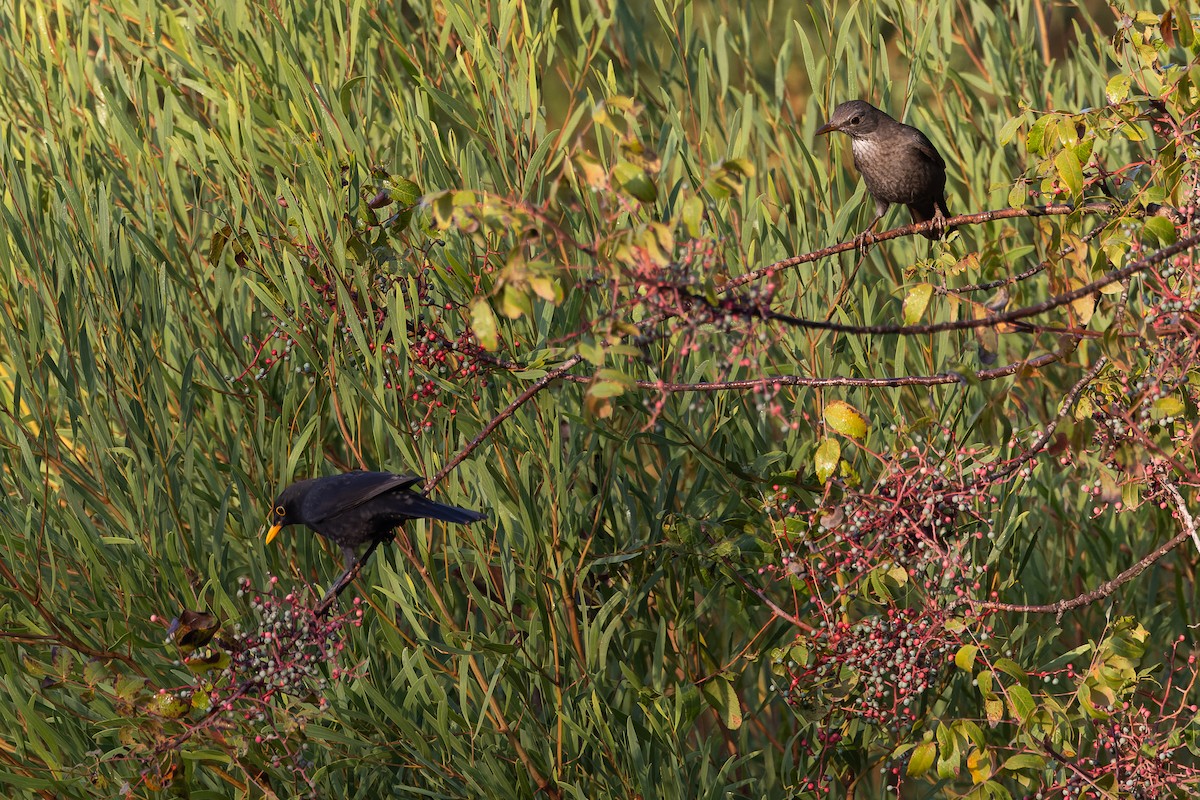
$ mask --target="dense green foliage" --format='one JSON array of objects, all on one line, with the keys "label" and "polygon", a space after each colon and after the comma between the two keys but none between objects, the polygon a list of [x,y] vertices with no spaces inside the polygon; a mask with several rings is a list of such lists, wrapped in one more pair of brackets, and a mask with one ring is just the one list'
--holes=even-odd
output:
[{"label": "dense green foliage", "polygon": [[[1188,215],[1200,202],[1200,46],[1184,9],[1053,8],[1037,0],[850,3],[548,0],[423,0],[395,5],[113,2],[0,4],[4,98],[0,109],[0,481],[0,794],[28,796],[353,797],[874,797],[901,783],[903,796],[1130,796],[1196,792],[1196,544],[1188,507],[1196,508],[1195,230]],[[299,528],[264,548],[264,522],[276,490],[291,480],[355,467],[437,475],[436,499],[490,512],[476,527],[414,524],[377,552],[328,620],[309,612],[338,574],[338,553]],[[795,259],[854,237],[871,212],[845,143],[812,137],[838,100],[864,97],[925,131],[950,164],[949,206],[956,214],[1048,203],[1092,203],[964,223],[943,243],[912,236]],[[1044,313],[990,317],[1045,302]]]}]

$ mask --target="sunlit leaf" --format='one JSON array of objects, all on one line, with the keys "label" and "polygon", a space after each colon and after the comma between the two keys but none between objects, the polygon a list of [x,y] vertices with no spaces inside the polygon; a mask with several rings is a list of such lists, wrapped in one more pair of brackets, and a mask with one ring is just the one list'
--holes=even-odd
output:
[{"label": "sunlit leaf", "polygon": [[821,483],[825,483],[832,474],[836,471],[841,452],[840,445],[835,438],[824,438],[817,449],[814,458],[814,464],[818,479]]},{"label": "sunlit leaf", "polygon": [[834,432],[853,438],[860,439],[866,435],[868,428],[868,421],[859,411],[849,404],[841,400],[828,403],[824,411],[824,420]]}]

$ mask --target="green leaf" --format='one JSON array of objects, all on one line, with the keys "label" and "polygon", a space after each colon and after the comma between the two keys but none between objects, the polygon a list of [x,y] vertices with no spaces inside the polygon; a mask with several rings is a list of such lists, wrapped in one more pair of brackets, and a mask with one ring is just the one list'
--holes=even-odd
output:
[{"label": "green leaf", "polygon": [[85,685],[92,687],[99,683],[107,677],[108,671],[101,662],[91,658],[84,666],[83,680]]},{"label": "green leaf", "polygon": [[618,186],[631,196],[643,202],[654,202],[657,198],[657,188],[654,182],[642,167],[627,161],[621,161],[613,168],[613,176]]},{"label": "green leaf", "polygon": [[1027,681],[1027,674],[1021,666],[1011,659],[1002,657],[993,662],[994,668],[1011,676],[1023,682]]},{"label": "green leaf", "polygon": [[1108,102],[1114,104],[1123,102],[1128,97],[1131,81],[1131,75],[1123,73],[1115,76],[1108,81],[1106,88],[1106,95]]},{"label": "green leaf", "polygon": [[218,264],[226,244],[233,235],[233,231],[230,226],[224,225],[215,230],[210,241],[208,256],[208,261],[213,265]]},{"label": "green leaf", "polygon": [[1036,771],[1043,769],[1046,764],[1046,759],[1035,754],[1024,753],[1011,756],[1004,762],[1003,767],[1006,770],[1013,771],[1025,769]]},{"label": "green leaf", "polygon": [[594,382],[589,388],[588,393],[595,398],[609,398],[623,395],[626,391],[626,384],[620,381],[608,379],[608,380],[601,379]]},{"label": "green leaf", "polygon": [[1046,129],[1050,121],[1050,116],[1043,116],[1034,121],[1026,138],[1026,149],[1029,154],[1039,156],[1044,154],[1045,150],[1045,137]]},{"label": "green leaf", "polygon": [[699,237],[702,231],[702,224],[704,209],[703,201],[697,195],[691,195],[684,201],[680,215],[689,236],[695,238]]},{"label": "green leaf", "polygon": [[1186,409],[1186,407],[1180,399],[1174,395],[1169,395],[1155,401],[1151,407],[1151,418],[1157,421],[1168,417],[1175,418],[1182,417]]},{"label": "green leaf", "polygon": [[937,747],[934,742],[930,741],[918,745],[913,751],[906,769],[906,774],[911,777],[917,777],[926,773],[933,765],[937,752]]},{"label": "green leaf", "polygon": [[1184,48],[1191,48],[1195,41],[1195,32],[1191,21],[1192,7],[1190,3],[1176,2],[1172,4],[1172,18],[1176,21],[1178,35],[1177,37],[1179,45]]},{"label": "green leaf", "polygon": [[814,459],[817,478],[823,485],[836,470],[840,457],[840,445],[836,439],[826,437],[817,449]]},{"label": "green leaf", "polygon": [[564,297],[561,288],[556,281],[549,277],[545,276],[531,276],[528,281],[530,286],[538,297],[548,302],[556,304],[560,303]]},{"label": "green leaf", "polygon": [[731,730],[736,730],[741,727],[743,719],[739,701],[733,687],[729,681],[721,677],[717,677],[704,683],[701,687],[701,691],[705,699],[713,709],[717,712],[725,726]]},{"label": "green leaf", "polygon": [[902,308],[903,323],[910,326],[918,323],[925,313],[934,290],[933,286],[928,283],[921,283],[911,288],[906,294]]},{"label": "green leaf", "polygon": [[532,306],[528,294],[512,284],[506,284],[501,291],[500,310],[502,314],[510,319],[517,319],[532,312]]},{"label": "green leaf", "polygon": [[1054,161],[1055,167],[1060,180],[1075,199],[1081,196],[1083,187],[1083,177],[1080,163],[1074,152],[1070,149],[1064,149],[1056,157]]},{"label": "green leaf", "polygon": [[974,662],[979,649],[977,645],[966,644],[959,648],[954,657],[955,664],[961,669],[969,674],[972,672]]},{"label": "green leaf", "polygon": [[1175,243],[1177,236],[1176,226],[1168,218],[1157,216],[1152,216],[1145,219],[1143,226],[1142,237],[1149,242],[1161,246],[1165,246]]},{"label": "green leaf", "polygon": [[998,135],[998,141],[1001,146],[1008,145],[1015,137],[1016,133],[1025,120],[1024,114],[1009,119],[1001,129]]},{"label": "green leaf", "polygon": [[360,75],[351,78],[341,85],[338,91],[339,104],[343,115],[349,116],[350,114],[353,96],[353,91],[356,86],[367,81],[367,76]]},{"label": "green leaf", "polygon": [[170,692],[162,692],[154,695],[144,706],[147,712],[154,715],[171,719],[178,719],[186,715],[191,708],[190,702]]},{"label": "green leaf", "polygon": [[391,198],[400,205],[406,207],[415,205],[421,197],[421,191],[419,185],[413,181],[399,176],[392,175],[384,182],[384,186],[388,191]]},{"label": "green leaf", "polygon": [[1036,704],[1029,690],[1020,685],[1007,688],[1010,711],[1015,718],[1021,722],[1027,721],[1036,708]]}]

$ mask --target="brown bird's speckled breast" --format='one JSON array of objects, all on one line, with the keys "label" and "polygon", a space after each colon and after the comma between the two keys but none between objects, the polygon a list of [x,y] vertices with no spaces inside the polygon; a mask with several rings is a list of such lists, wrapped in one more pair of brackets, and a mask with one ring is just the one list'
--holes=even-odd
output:
[{"label": "brown bird's speckled breast", "polygon": [[904,136],[894,136],[884,141],[873,138],[855,138],[852,143],[854,162],[872,196],[887,203],[908,204],[921,203],[929,198],[943,193],[946,180],[944,164],[935,162],[927,153],[933,146],[926,141],[925,151],[917,146],[911,134],[925,137],[913,128],[905,126]]}]

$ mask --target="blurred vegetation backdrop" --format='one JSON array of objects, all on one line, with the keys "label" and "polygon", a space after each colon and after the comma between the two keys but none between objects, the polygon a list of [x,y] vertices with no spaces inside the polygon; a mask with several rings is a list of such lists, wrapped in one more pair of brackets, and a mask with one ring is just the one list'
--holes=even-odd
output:
[{"label": "blurred vegetation backdrop", "polygon": [[[1197,229],[1199,50],[1189,4],[954,0],[810,3],[661,0],[421,0],[393,2],[0,2],[0,273],[0,795],[26,797],[572,797],[576,798],[1183,797],[1197,792],[1196,639]],[[437,499],[489,512],[475,527],[413,524],[376,554],[328,617],[311,610],[339,573],[337,552],[301,528],[262,545],[271,497],[291,480],[355,468],[418,472]],[[861,254],[848,244],[872,212],[844,138],[813,139],[835,104],[864,98],[926,132],[949,164],[948,204],[955,214],[1018,210],[963,220],[946,241],[893,237]]]}]

